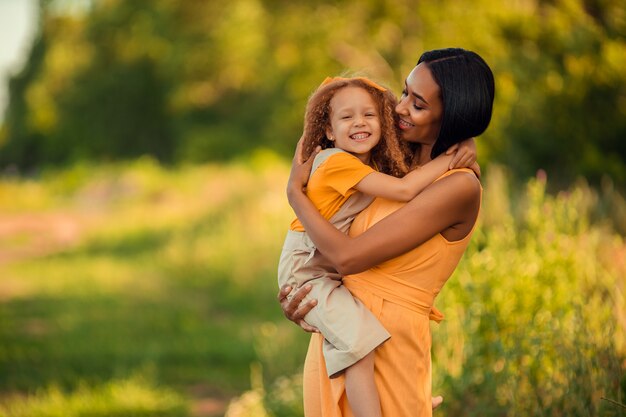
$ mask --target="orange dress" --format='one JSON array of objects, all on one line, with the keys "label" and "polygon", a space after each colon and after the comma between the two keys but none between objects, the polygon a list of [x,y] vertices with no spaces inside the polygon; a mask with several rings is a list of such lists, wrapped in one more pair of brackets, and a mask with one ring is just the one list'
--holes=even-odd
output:
[{"label": "orange dress", "polygon": [[[459,241],[448,241],[439,233],[413,250],[361,273],[344,277],[344,285],[370,309],[391,335],[390,339],[375,350],[375,380],[379,392],[383,417],[432,417],[431,386],[431,337],[429,320],[441,321],[443,317],[433,306],[434,299],[455,269],[467,246],[472,232]],[[352,417],[345,390],[344,375],[330,380],[326,374],[322,352],[323,338],[318,334],[312,334],[304,368],[304,408],[306,417]],[[400,208],[405,204],[378,198],[356,217],[350,230],[350,236],[359,235],[382,219]],[[454,170],[443,175],[450,175]]]}]

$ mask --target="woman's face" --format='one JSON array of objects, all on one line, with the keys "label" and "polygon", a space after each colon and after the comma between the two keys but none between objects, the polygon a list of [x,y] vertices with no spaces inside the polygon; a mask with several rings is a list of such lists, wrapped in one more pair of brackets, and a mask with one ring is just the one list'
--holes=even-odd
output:
[{"label": "woman's face", "polygon": [[443,111],[443,104],[441,100],[440,89],[432,76],[430,69],[423,63],[415,67],[406,79],[404,89],[396,110],[399,116],[398,124],[403,140],[433,146],[438,136],[441,124]]}]

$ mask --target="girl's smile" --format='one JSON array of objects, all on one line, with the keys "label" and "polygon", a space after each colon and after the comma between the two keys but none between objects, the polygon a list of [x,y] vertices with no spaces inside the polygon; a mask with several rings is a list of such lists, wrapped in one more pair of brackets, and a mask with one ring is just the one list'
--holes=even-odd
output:
[{"label": "girl's smile", "polygon": [[378,144],[381,138],[381,125],[378,108],[369,92],[360,87],[348,86],[337,91],[330,102],[331,113],[330,118],[330,125],[326,130],[327,138],[334,142],[334,146],[351,153],[359,158],[364,164],[369,164],[372,149]]},{"label": "girl's smile", "polygon": [[360,142],[358,141],[363,141],[367,139],[371,136],[371,134],[367,132],[359,132],[352,135],[350,135],[350,138],[355,141]]}]

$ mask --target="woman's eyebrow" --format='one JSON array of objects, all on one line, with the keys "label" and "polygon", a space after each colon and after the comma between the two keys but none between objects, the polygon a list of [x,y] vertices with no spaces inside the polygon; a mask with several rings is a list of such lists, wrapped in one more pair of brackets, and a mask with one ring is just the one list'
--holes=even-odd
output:
[{"label": "woman's eyebrow", "polygon": [[425,98],[418,94],[414,92],[410,93],[415,97],[423,102],[428,105],[429,104],[425,99]]},{"label": "woman's eyebrow", "polygon": [[[421,101],[428,105],[429,104],[425,99],[425,98],[420,95],[416,93],[411,91],[411,95],[415,97]],[[405,90],[407,90],[408,92],[409,89],[407,84],[405,80]]]}]

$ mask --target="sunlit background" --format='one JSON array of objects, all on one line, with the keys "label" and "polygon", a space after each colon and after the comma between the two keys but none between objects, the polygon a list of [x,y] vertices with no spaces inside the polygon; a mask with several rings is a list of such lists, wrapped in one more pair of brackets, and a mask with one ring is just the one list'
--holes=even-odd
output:
[{"label": "sunlit background", "polygon": [[0,85],[0,108],[3,112],[8,101],[7,91],[7,78],[17,73],[22,67],[27,56],[37,29],[37,5],[36,1],[20,0],[2,0],[0,3],[0,39],[3,39],[0,43],[0,75],[3,81]]},{"label": "sunlit background", "polygon": [[485,192],[480,222],[466,255],[435,304],[447,318],[433,328],[433,389],[446,397],[439,416],[626,416],[626,193],[626,3],[620,0],[496,0],[422,2],[414,0],[309,1],[267,0],[0,0],[0,367],[0,417],[107,416],[302,417],[300,374],[308,337],[284,319],[276,301],[276,266],[284,233],[293,215],[284,196],[290,156],[301,131],[306,98],[327,75],[364,74],[397,91],[423,51],[452,46],[474,50],[486,59],[496,76],[496,102],[491,127],[477,142]]}]

